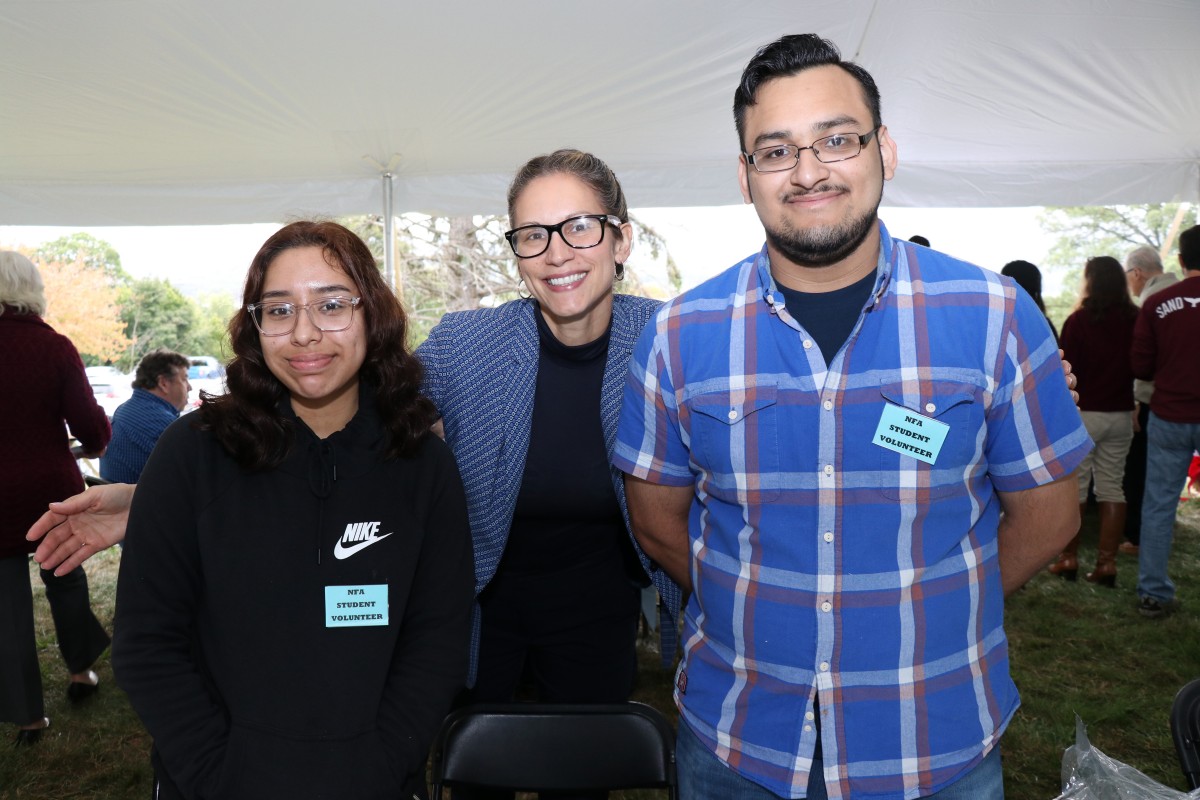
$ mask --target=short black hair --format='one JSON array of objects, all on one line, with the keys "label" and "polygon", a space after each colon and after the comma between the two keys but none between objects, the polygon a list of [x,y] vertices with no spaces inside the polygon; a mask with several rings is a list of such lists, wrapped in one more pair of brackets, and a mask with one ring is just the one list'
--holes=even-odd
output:
[{"label": "short black hair", "polygon": [[1042,276],[1038,267],[1030,262],[1023,260],[1015,260],[1007,263],[1001,270],[1002,275],[1012,278],[1035,302],[1038,307],[1045,313],[1045,307],[1042,295]]},{"label": "short black hair", "polygon": [[1200,225],[1196,225],[1182,232],[1179,237],[1179,254],[1181,265],[1185,270],[1200,270]]},{"label": "short black hair", "polygon": [[137,367],[133,387],[149,391],[157,387],[160,376],[172,378],[179,367],[187,370],[190,364],[187,358],[180,354],[172,351],[160,348],[152,351],[143,356]]},{"label": "short black hair", "polygon": [[759,49],[744,70],[734,97],[733,109],[740,150],[745,151],[744,124],[746,108],[755,104],[757,91],[762,84],[777,78],[792,76],[812,67],[828,65],[839,66],[857,80],[862,88],[865,102],[871,112],[873,128],[882,126],[880,96],[876,83],[870,73],[855,63],[842,60],[839,49],[831,41],[810,33],[787,35]]}]

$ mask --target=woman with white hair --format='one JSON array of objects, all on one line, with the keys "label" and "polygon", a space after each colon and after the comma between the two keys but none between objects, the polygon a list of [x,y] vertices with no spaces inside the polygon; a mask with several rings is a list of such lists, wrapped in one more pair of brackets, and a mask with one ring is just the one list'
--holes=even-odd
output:
[{"label": "woman with white hair", "polygon": [[[83,490],[83,478],[70,450],[67,427],[90,456],[102,453],[111,437],[107,417],[95,400],[75,346],[41,319],[47,307],[42,280],[35,266],[22,254],[0,251],[0,405],[0,561],[0,720],[18,725],[17,745],[34,744],[50,722],[45,716],[41,676],[36,647],[28,555],[35,545],[25,540],[25,533],[51,500]],[[99,681],[91,666],[109,644],[109,637],[91,609],[86,573],[80,566],[60,576],[40,571],[55,624],[60,652],[71,675],[66,697],[74,704],[94,695]]]}]

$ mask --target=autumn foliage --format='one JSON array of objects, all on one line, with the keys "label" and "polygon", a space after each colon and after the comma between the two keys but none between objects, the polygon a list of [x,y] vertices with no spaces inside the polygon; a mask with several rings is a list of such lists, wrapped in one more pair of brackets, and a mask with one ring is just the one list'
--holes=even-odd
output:
[{"label": "autumn foliage", "polygon": [[74,263],[42,263],[38,265],[45,287],[47,302],[46,322],[56,330],[69,338],[80,353],[94,356],[102,362],[118,359],[130,344],[125,335],[118,305],[118,292],[103,271],[85,266],[81,260]]}]

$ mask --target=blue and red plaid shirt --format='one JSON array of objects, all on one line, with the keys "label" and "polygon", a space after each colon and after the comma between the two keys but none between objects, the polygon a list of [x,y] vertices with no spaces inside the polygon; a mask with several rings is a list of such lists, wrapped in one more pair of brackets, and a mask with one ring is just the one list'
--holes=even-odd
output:
[{"label": "blue and red plaid shirt", "polygon": [[[997,549],[998,493],[1026,490],[1069,475],[1091,446],[1064,380],[1054,340],[1041,312],[1010,280],[944,255],[891,239],[883,225],[876,285],[850,336],[829,366],[811,337],[787,312],[763,251],[664,306],[646,329],[633,356],[613,460],[621,470],[654,483],[696,487],[689,522],[693,592],[685,611],[685,649],[676,682],[676,702],[688,724],[719,758],[746,777],[785,797],[804,795],[818,733],[813,714],[819,712],[825,781],[831,797],[913,798],[939,790],[963,775],[994,747],[1020,700],[1009,674]],[[871,442],[888,404],[917,419],[934,418],[950,427],[932,465]]]}]

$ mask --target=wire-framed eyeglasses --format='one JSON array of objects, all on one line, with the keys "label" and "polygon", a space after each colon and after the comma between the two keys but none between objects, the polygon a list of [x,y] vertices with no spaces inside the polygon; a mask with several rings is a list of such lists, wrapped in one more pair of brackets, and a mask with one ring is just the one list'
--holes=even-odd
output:
[{"label": "wire-framed eyeglasses", "polygon": [[313,326],[324,332],[335,332],[349,328],[353,321],[354,310],[361,302],[361,297],[349,297],[335,296],[327,297],[304,304],[271,301],[250,304],[245,307],[260,332],[265,336],[281,336],[291,334],[296,328],[300,310],[306,310]]},{"label": "wire-framed eyeglasses", "polygon": [[876,128],[864,134],[848,133],[839,133],[817,139],[810,146],[802,147],[791,144],[778,144],[757,149],[750,153],[742,153],[758,173],[771,173],[789,170],[795,167],[803,151],[811,149],[817,160],[823,163],[833,163],[850,159],[859,155],[863,147],[875,136],[880,128]]},{"label": "wire-framed eyeglasses", "polygon": [[602,214],[589,214],[572,217],[554,225],[526,225],[507,231],[504,235],[517,258],[529,258],[539,256],[547,250],[553,233],[558,233],[565,243],[575,249],[584,249],[597,246],[603,241],[606,223],[619,227],[622,223],[620,219],[612,215]]}]

